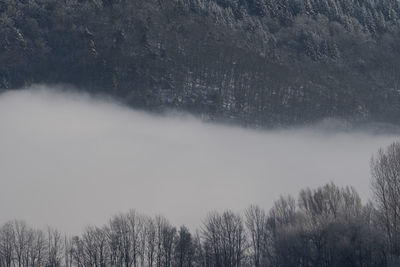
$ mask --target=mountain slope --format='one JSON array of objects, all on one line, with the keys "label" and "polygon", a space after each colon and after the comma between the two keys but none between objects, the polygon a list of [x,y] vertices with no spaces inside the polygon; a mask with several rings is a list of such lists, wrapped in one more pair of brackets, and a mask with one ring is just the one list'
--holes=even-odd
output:
[{"label": "mountain slope", "polygon": [[33,83],[68,83],[91,92],[111,95],[135,107],[158,111],[171,108],[196,113],[210,119],[222,119],[251,125],[268,126],[306,123],[329,117],[334,117],[360,122],[377,122],[400,123],[400,26],[400,4],[395,0],[186,0],[0,0],[0,89],[4,90],[16,88]]}]

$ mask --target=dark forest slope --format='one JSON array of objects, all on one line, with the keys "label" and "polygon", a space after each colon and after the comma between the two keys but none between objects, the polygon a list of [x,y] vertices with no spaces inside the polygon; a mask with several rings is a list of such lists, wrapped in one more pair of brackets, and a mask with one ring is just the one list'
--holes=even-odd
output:
[{"label": "dark forest slope", "polygon": [[109,94],[136,107],[155,110],[173,108],[198,113],[212,119],[219,118],[255,125],[271,125],[305,123],[327,117],[343,118],[358,121],[376,121],[400,124],[400,4],[395,0],[62,0],[0,0],[0,86],[1,90],[16,88],[33,83],[68,83],[92,92]]}]

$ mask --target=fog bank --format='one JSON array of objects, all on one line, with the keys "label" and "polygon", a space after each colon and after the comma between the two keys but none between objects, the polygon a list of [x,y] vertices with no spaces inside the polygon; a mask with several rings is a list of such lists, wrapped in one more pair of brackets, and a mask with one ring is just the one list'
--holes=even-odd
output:
[{"label": "fog bank", "polygon": [[370,196],[369,183],[369,163],[371,155],[380,147],[397,139],[394,134],[374,134],[359,131],[347,132],[322,131],[315,127],[286,130],[258,131],[204,123],[188,116],[155,116],[133,110],[112,102],[74,93],[50,90],[42,85],[26,90],[7,92],[0,95],[0,224],[11,219],[22,219],[39,227],[49,224],[69,233],[79,233],[86,224],[102,225],[111,215],[134,208],[140,212],[152,215],[160,213],[167,216],[174,225],[184,224],[197,227],[208,211],[230,209],[241,211],[253,203],[267,208],[282,194],[296,194],[301,188],[318,186],[331,181],[339,185],[354,185],[364,200]]}]

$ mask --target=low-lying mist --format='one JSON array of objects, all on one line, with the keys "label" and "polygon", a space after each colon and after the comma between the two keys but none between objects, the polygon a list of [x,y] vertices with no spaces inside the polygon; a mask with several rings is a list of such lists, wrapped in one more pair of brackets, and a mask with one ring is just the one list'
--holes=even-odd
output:
[{"label": "low-lying mist", "polygon": [[250,204],[257,204],[268,209],[281,194],[297,194],[300,188],[318,186],[331,181],[339,185],[353,185],[365,200],[370,197],[369,163],[371,155],[397,138],[395,134],[373,134],[367,131],[348,131],[320,130],[318,126],[287,130],[251,130],[202,122],[189,116],[155,116],[133,110],[110,101],[41,86],[23,90],[7,92],[0,95],[0,224],[12,219],[22,219],[38,227],[51,225],[67,233],[79,233],[88,224],[102,225],[111,215],[132,209],[151,215],[160,214],[166,215],[174,225],[185,224],[191,227],[197,226],[209,211],[231,209],[240,212]]}]

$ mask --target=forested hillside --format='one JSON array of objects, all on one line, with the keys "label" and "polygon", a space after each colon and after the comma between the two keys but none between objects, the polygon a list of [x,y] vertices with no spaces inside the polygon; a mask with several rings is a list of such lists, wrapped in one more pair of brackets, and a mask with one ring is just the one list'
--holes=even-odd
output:
[{"label": "forested hillside", "polygon": [[0,0],[0,90],[16,89],[33,83],[67,83],[89,92],[110,95],[134,107],[159,111],[171,108],[196,113],[208,119],[220,119],[260,126],[284,125],[310,122],[328,117],[342,118],[358,122],[379,122],[400,123],[400,3],[396,0],[62,0]]}]

